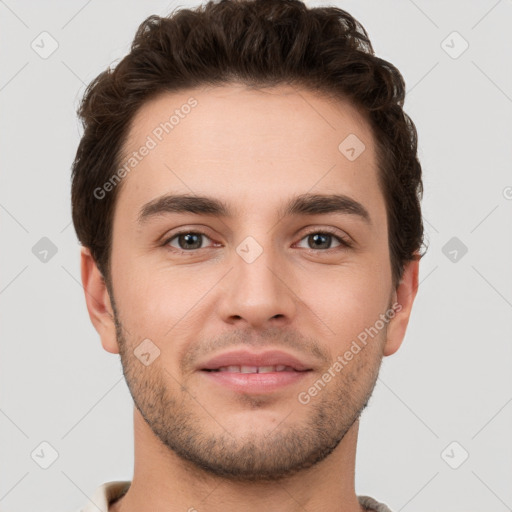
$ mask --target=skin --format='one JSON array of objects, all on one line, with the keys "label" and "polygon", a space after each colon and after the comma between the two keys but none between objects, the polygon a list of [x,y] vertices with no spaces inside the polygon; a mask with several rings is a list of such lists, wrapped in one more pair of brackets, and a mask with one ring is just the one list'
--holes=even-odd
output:
[{"label": "skin", "polygon": [[[81,251],[82,277],[89,314],[106,352],[119,353],[134,402],[135,465],[132,483],[126,495],[109,507],[109,511],[259,511],[263,510],[343,512],[362,511],[355,494],[354,477],[359,418],[372,393],[383,357],[395,353],[402,344],[418,285],[418,259],[407,264],[398,287],[392,285],[385,201],[379,186],[373,137],[369,124],[350,103],[286,86],[257,90],[234,84],[164,94],[143,105],[134,119],[126,145],[127,154],[138,149],[156,126],[193,96],[199,103],[123,180],[114,213],[110,293],[87,247]],[[295,355],[314,369],[297,382],[264,395],[237,392],[211,382],[195,365],[220,352],[245,347],[255,351],[275,347]],[[141,225],[137,217],[143,205],[167,193],[203,194],[224,200],[238,213],[233,218],[168,212]],[[362,204],[370,215],[371,223],[348,213],[281,218],[278,209],[292,196],[307,193],[325,194],[342,193]],[[307,405],[299,402],[298,394],[313,385],[351,345],[353,341],[396,302],[402,308]],[[367,148],[352,162],[337,147],[350,134],[356,134]],[[160,355],[146,367],[132,352],[146,338],[160,349]],[[254,238],[264,251],[250,264],[235,251],[248,235]],[[327,228],[352,241],[353,247],[343,247],[333,236],[317,249],[310,236]],[[173,238],[178,228],[206,234],[196,244]]]}]

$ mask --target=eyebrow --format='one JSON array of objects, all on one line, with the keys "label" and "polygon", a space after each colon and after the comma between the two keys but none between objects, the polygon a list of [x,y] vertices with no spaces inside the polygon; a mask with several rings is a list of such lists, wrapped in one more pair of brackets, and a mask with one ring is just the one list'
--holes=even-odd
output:
[{"label": "eyebrow", "polygon": [[[171,213],[185,213],[230,218],[239,216],[239,212],[234,210],[221,200],[213,197],[184,194],[182,195],[165,195],[157,198],[147,203],[141,208],[138,218],[139,224],[143,224],[153,218]],[[278,212],[279,218],[283,217],[304,215],[309,216],[328,214],[334,213],[354,215],[371,225],[371,218],[366,208],[360,203],[346,195],[336,194],[308,194],[292,197]]]}]

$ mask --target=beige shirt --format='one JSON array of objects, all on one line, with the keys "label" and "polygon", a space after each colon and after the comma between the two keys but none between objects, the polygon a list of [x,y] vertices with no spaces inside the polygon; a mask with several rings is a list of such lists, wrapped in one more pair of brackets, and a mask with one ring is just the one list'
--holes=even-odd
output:
[{"label": "beige shirt", "polygon": [[[113,481],[103,484],[97,488],[91,501],[77,512],[108,512],[109,504],[124,495],[131,483],[130,481]],[[385,505],[368,496],[358,496],[359,503],[366,508],[367,512],[393,512]]]}]

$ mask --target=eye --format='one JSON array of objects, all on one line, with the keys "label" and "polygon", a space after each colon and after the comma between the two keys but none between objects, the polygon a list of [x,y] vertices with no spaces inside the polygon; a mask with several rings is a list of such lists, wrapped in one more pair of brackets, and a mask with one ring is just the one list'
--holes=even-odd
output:
[{"label": "eye", "polygon": [[[171,247],[180,251],[190,252],[192,250],[202,249],[202,241],[201,237],[209,238],[203,233],[199,232],[187,231],[183,231],[166,240],[165,245],[169,245]],[[175,240],[179,247],[174,246],[171,242]]]},{"label": "eye", "polygon": [[[328,230],[320,231],[310,231],[306,236],[301,239],[301,241],[306,239],[309,246],[305,249],[312,250],[319,250],[323,251],[343,247],[345,248],[352,247],[352,245],[347,239]],[[338,246],[332,247],[331,246],[333,239],[338,242]]]}]

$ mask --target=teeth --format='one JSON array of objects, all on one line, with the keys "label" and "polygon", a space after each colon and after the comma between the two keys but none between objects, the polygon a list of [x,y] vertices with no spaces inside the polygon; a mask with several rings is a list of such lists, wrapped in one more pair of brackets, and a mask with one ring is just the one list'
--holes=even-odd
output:
[{"label": "teeth", "polygon": [[258,371],[258,367],[254,366],[241,366],[240,368],[240,372],[243,373],[257,373]]},{"label": "teeth", "polygon": [[271,372],[292,371],[296,371],[291,367],[283,365],[267,366],[263,366],[259,367],[255,366],[240,366],[232,365],[230,366],[221,367],[214,371],[225,372],[248,373],[267,373]]}]

